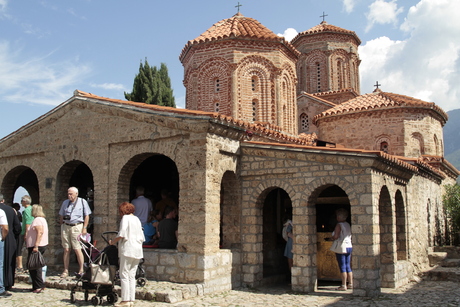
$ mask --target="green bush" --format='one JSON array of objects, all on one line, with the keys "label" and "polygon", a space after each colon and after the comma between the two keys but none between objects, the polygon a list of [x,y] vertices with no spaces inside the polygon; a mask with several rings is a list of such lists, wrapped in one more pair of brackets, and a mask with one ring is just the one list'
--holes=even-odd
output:
[{"label": "green bush", "polygon": [[457,239],[458,241],[458,235],[460,232],[460,187],[457,183],[456,185],[447,185],[445,193],[443,196],[443,204],[446,211],[447,216],[449,223],[450,236],[454,238],[453,242],[458,244]]}]

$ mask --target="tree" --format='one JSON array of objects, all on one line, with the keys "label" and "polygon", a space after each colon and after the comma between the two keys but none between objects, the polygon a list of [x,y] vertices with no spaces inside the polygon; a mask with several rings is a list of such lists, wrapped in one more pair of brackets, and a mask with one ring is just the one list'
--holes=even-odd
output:
[{"label": "tree", "polygon": [[151,67],[148,63],[147,59],[145,59],[145,63],[140,62],[139,73],[134,77],[133,89],[131,93],[124,92],[125,98],[131,101],[141,102],[163,106],[176,107],[168,71],[166,64],[162,63],[161,64],[159,71],[156,66]]},{"label": "tree", "polygon": [[456,185],[449,185],[445,186],[445,193],[443,196],[443,204],[446,211],[449,223],[451,235],[454,236],[454,244],[459,237],[455,238],[460,232],[460,187],[457,183]]}]

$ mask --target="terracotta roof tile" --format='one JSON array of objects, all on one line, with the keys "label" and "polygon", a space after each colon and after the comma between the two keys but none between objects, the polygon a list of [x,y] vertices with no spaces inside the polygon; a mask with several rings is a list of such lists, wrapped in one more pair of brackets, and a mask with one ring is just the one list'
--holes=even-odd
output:
[{"label": "terracotta roof tile", "polygon": [[300,38],[304,36],[308,36],[315,35],[323,33],[333,33],[344,34],[353,36],[356,41],[357,45],[358,45],[362,44],[359,38],[354,31],[348,30],[329,24],[325,21],[324,21],[319,24],[307,30],[300,33],[293,39],[291,41],[293,44]]},{"label": "terracotta roof tile", "polygon": [[243,16],[241,13],[236,13],[233,17],[219,21],[195,39],[189,41],[183,49],[180,56],[181,59],[190,47],[194,45],[203,43],[231,38],[243,38],[267,40],[281,43],[297,55],[299,53],[293,46],[282,37],[278,36],[255,19]]},{"label": "terracotta roof tile", "polygon": [[379,110],[400,108],[401,109],[413,108],[430,109],[439,114],[443,121],[443,126],[448,118],[447,114],[433,102],[428,102],[408,96],[397,94],[384,92],[377,90],[372,93],[359,96],[321,113],[314,118],[314,123],[323,118],[347,114],[369,112]]}]

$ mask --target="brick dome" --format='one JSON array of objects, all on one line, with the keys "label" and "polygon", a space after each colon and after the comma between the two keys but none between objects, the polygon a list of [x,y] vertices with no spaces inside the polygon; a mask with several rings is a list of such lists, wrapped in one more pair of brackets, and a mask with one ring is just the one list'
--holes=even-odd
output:
[{"label": "brick dome", "polygon": [[355,41],[356,44],[360,46],[361,42],[359,38],[354,31],[344,29],[337,26],[332,25],[328,24],[325,20],[319,24],[313,27],[308,30],[302,32],[298,34],[295,38],[291,40],[291,43],[295,45],[296,41],[303,37],[312,36],[316,36],[324,34],[342,34],[352,36]]}]

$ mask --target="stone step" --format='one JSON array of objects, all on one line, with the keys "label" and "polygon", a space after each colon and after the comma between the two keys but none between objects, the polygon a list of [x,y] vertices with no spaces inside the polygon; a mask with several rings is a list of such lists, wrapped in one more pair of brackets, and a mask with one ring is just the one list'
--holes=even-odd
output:
[{"label": "stone step", "polygon": [[421,275],[424,280],[433,281],[447,281],[460,282],[460,267],[441,267],[439,266],[425,272]]},{"label": "stone step", "polygon": [[440,265],[443,267],[460,267],[460,259],[452,259],[448,258],[443,260],[442,261]]}]

